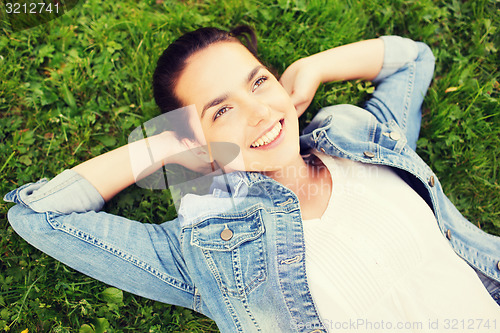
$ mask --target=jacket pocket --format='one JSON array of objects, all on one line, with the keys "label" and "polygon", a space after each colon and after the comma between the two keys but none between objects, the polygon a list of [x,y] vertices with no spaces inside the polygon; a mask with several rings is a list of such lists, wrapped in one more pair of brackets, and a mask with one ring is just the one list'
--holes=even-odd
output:
[{"label": "jacket pocket", "polygon": [[212,274],[218,282],[223,292],[233,297],[241,298],[248,294],[265,280],[267,276],[265,258],[265,251],[263,242],[264,226],[260,210],[255,208],[246,212],[231,214],[225,214],[205,220],[193,227],[191,238],[191,244],[200,248]]}]

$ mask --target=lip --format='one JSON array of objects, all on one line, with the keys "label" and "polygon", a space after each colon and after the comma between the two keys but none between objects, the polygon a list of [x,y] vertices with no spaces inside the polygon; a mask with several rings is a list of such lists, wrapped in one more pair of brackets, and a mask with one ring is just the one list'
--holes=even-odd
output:
[{"label": "lip", "polygon": [[[256,147],[252,147],[250,146],[251,149],[259,149],[264,150],[271,149],[280,144],[283,139],[284,135],[285,124],[284,123],[284,118],[283,118],[279,120],[280,124],[281,122],[282,128],[279,134],[273,141],[268,144],[262,146]],[[277,123],[275,123],[271,126],[258,137],[259,139],[263,135],[269,132],[276,124]]]}]

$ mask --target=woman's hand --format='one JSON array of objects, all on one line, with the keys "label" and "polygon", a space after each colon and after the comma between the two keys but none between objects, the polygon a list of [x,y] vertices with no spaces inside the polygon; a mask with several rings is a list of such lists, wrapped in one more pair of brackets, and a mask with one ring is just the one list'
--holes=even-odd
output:
[{"label": "woman's hand", "polygon": [[179,140],[173,131],[166,131],[161,133],[162,139],[169,148],[169,155],[163,160],[163,164],[168,164],[172,163],[181,165],[191,170],[205,174],[213,171],[207,145],[202,146],[199,142],[185,138]]},{"label": "woman's hand", "polygon": [[280,82],[290,96],[295,107],[296,108],[298,117],[300,117],[310,104],[321,81],[321,75],[318,66],[314,62],[314,57],[308,57],[297,60],[288,67],[280,78]]},{"label": "woman's hand", "polygon": [[320,83],[358,79],[372,80],[377,76],[382,67],[384,56],[384,45],[382,39],[373,39],[340,46],[330,49],[296,61],[287,68],[279,81],[290,96],[299,116],[305,111],[310,104]]}]

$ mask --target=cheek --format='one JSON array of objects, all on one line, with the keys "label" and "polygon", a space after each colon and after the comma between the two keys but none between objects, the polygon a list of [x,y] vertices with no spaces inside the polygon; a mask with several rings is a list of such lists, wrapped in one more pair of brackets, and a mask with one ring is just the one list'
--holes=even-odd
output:
[{"label": "cheek", "polygon": [[273,97],[276,98],[274,99],[283,101],[291,98],[289,96],[286,92],[281,85],[277,82],[274,84],[273,84],[271,88],[266,90],[267,95],[275,96]]},{"label": "cheek", "polygon": [[269,89],[266,94],[266,98],[269,104],[274,108],[278,110],[291,111],[295,111],[293,103],[290,97],[279,83],[275,87],[274,85],[273,89]]},{"label": "cheek", "polygon": [[228,119],[224,122],[224,126],[217,126],[212,128],[208,131],[205,131],[206,135],[207,141],[212,142],[225,142],[234,143],[240,145],[241,142],[244,142],[243,137],[243,130],[241,122],[232,122]]}]

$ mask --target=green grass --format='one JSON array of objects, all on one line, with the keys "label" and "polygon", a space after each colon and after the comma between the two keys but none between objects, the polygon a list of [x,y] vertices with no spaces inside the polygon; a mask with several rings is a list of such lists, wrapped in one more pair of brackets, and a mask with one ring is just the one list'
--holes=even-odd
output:
[{"label": "green grass", "polygon": [[[163,1],[88,1],[80,3],[69,13],[46,24],[14,33],[4,24],[0,42],[0,193],[4,193],[22,184],[44,177],[51,178],[66,168],[126,143],[130,130],[158,114],[152,97],[151,78],[157,57],[170,41],[184,32],[203,26],[231,27],[244,23],[255,27],[259,35],[261,57],[280,72],[296,59],[342,44],[386,34],[397,34],[423,41],[431,46],[437,59],[436,74],[424,104],[424,116],[418,151],[438,175],[448,196],[470,221],[490,233],[500,235],[499,159],[500,123],[498,57],[500,15],[496,0],[457,1],[403,0],[321,1]],[[0,202],[0,330],[41,332],[216,332],[216,324],[192,311],[148,300],[112,289],[72,270],[34,249],[12,231],[6,219],[9,205]],[[106,206],[107,211],[145,222],[159,223],[175,216],[168,191],[150,191],[130,187]],[[309,120],[320,107],[335,103],[360,103],[366,95],[366,86],[351,82],[323,85],[301,123]]]}]

